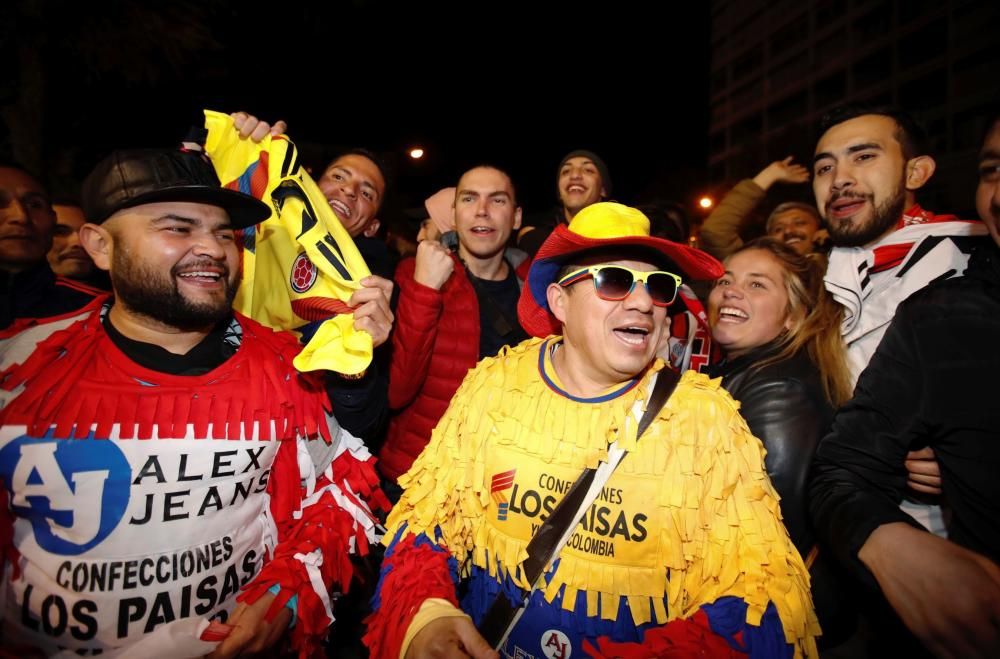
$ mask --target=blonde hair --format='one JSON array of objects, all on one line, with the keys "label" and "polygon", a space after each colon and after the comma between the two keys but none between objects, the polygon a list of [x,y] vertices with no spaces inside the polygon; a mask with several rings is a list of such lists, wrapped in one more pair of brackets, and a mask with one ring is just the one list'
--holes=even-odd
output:
[{"label": "blonde hair", "polygon": [[788,298],[787,317],[792,320],[791,328],[779,338],[779,349],[777,353],[756,364],[755,369],[786,360],[804,347],[820,373],[825,395],[832,404],[838,407],[851,398],[853,389],[841,328],[843,309],[826,290],[823,281],[827,265],[825,257],[819,254],[800,255],[780,241],[766,237],[748,242],[733,254],[757,249],[773,256],[781,268]]}]

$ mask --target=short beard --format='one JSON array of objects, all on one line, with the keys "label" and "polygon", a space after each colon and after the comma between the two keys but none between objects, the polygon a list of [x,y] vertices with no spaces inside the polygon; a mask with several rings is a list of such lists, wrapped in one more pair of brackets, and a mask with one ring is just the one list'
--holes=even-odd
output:
[{"label": "short beard", "polygon": [[[899,221],[905,209],[905,194],[901,183],[887,200],[874,209],[872,218],[865,225],[859,225],[855,223],[843,223],[838,225],[828,221],[828,232],[834,245],[840,247],[862,247],[871,243],[878,239]],[[839,197],[833,197],[827,205],[828,210],[831,203]]]},{"label": "short beard", "polygon": [[[115,250],[110,276],[116,299],[131,311],[182,331],[195,331],[213,327],[230,316],[232,312],[232,305],[239,287],[239,276],[232,280],[226,263],[209,260],[204,264],[223,268],[222,278],[225,283],[225,297],[214,303],[194,303],[180,293],[176,281],[178,266],[172,267],[169,280],[130,259],[120,250]],[[184,264],[188,267],[196,264]]]}]

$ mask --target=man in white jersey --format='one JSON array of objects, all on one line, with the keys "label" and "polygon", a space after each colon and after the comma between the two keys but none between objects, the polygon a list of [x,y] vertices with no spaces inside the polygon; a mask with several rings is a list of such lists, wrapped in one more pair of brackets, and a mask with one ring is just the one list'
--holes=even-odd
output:
[{"label": "man in white jersey", "polygon": [[270,330],[230,309],[240,279],[240,254],[234,231],[266,219],[268,208],[253,198],[220,187],[210,164],[199,154],[183,150],[118,151],[102,162],[84,183],[83,207],[90,222],[80,229],[80,240],[99,268],[109,271],[114,296],[101,297],[77,313],[38,324],[0,342],[0,548],[4,564],[2,583],[3,630],[0,644],[53,654],[61,650],[108,656],[230,657],[271,647],[287,635],[297,650],[316,651],[332,620],[330,588],[350,583],[349,549],[363,552],[377,536],[364,497],[382,501],[365,447],[335,424],[321,383],[297,373],[291,363],[299,347],[292,336]]},{"label": "man in white jersey", "polygon": [[[847,347],[850,370],[855,381],[867,365],[894,316],[899,303],[934,281],[962,275],[975,245],[986,243],[986,229],[982,223],[930,212],[917,205],[916,194],[932,177],[937,165],[926,149],[924,131],[907,112],[891,107],[844,106],[824,116],[813,162],[813,186],[819,211],[827,223],[833,246],[825,279],[827,291],[845,308],[842,332]],[[929,448],[913,451],[907,463],[910,489],[923,494],[940,494],[940,473]],[[904,501],[904,509],[939,536],[946,531],[939,507]]]}]

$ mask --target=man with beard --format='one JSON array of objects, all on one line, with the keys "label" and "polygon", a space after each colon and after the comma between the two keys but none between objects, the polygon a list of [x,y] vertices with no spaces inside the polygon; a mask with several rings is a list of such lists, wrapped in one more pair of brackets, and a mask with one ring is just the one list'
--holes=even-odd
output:
[{"label": "man with beard", "polygon": [[[849,368],[855,381],[867,365],[892,320],[899,303],[933,281],[962,275],[974,246],[983,243],[986,229],[980,222],[963,221],[952,215],[935,215],[916,204],[916,192],[930,180],[937,166],[925,147],[926,133],[906,111],[888,107],[844,106],[824,116],[813,162],[813,186],[818,208],[825,219],[833,245],[825,280],[827,289],[844,309],[842,332],[847,347]],[[911,490],[922,495],[940,495],[940,474],[931,449],[917,446],[907,460]],[[945,532],[941,508],[906,501],[903,508],[939,536]]]},{"label": "man with beard", "polygon": [[871,358],[901,301],[933,281],[963,274],[972,248],[987,232],[982,223],[963,221],[952,215],[935,215],[916,204],[916,194],[933,175],[936,164],[925,148],[922,128],[906,113],[894,108],[850,106],[838,109],[824,117],[813,163],[813,185],[818,209],[826,221],[833,245],[826,278],[827,288],[846,311],[842,328],[852,374],[855,380]]},{"label": "man with beard", "polygon": [[329,590],[335,582],[346,588],[352,578],[348,550],[363,550],[378,537],[365,499],[383,503],[369,454],[331,415],[322,384],[296,372],[291,363],[299,347],[293,336],[271,330],[231,310],[240,279],[240,254],[234,231],[264,221],[270,210],[254,198],[221,188],[210,163],[192,151],[118,151],[99,164],[84,184],[83,206],[90,221],[80,228],[80,241],[98,267],[110,273],[114,296],[98,298],[78,313],[35,325],[0,344],[0,560],[9,559],[2,574],[3,627],[0,645],[49,654],[64,649],[86,654],[119,650],[132,656],[234,656],[269,649],[287,633],[302,654],[315,653],[331,621]]},{"label": "man with beard", "polygon": [[[847,106],[832,111],[821,122],[822,135],[815,150],[813,187],[818,208],[826,221],[833,245],[825,280],[827,289],[844,309],[842,332],[848,351],[848,364],[855,381],[867,365],[894,316],[898,304],[933,281],[962,275],[974,246],[983,242],[987,229],[979,222],[963,221],[952,215],[936,215],[917,206],[915,193],[931,179],[937,164],[927,152],[924,131],[909,114],[896,108]],[[920,494],[939,495],[940,477],[930,449],[921,449],[910,454],[911,489]],[[945,533],[940,509],[906,502],[904,507],[938,535]]]},{"label": "man with beard", "polygon": [[[820,443],[809,492],[815,527],[843,562],[870,584],[878,587],[911,633],[937,657],[1000,657],[1000,504],[1000,414],[994,389],[985,380],[1000,368],[1000,353],[994,345],[1000,330],[1000,113],[993,113],[980,156],[976,207],[993,239],[976,247],[964,277],[931,284],[902,303],[867,369],[861,375],[854,400],[837,414],[831,434]],[[896,506],[906,487],[903,463],[908,449],[925,445],[933,447],[942,466],[942,486],[952,510],[947,540],[928,534]],[[923,650],[906,647],[893,638],[894,646],[877,648],[871,656],[923,656]]]}]

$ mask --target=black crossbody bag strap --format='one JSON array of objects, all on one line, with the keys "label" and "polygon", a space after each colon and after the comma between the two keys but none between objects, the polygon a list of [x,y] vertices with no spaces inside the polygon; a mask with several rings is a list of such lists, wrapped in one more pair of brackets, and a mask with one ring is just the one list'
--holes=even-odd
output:
[{"label": "black crossbody bag strap", "polygon": [[[581,507],[596,475],[596,469],[587,468],[574,483],[547,519],[538,529],[526,547],[528,556],[521,565],[521,572],[526,582],[534,586],[553,558],[557,545],[568,529],[576,525],[583,512]],[[526,605],[527,599],[519,605],[514,605],[501,589],[479,626],[479,632],[492,647],[496,648],[503,641],[520,610]],[[645,411],[640,419],[637,431],[638,440],[656,417],[676,387],[681,375],[667,366],[659,372]]]}]

